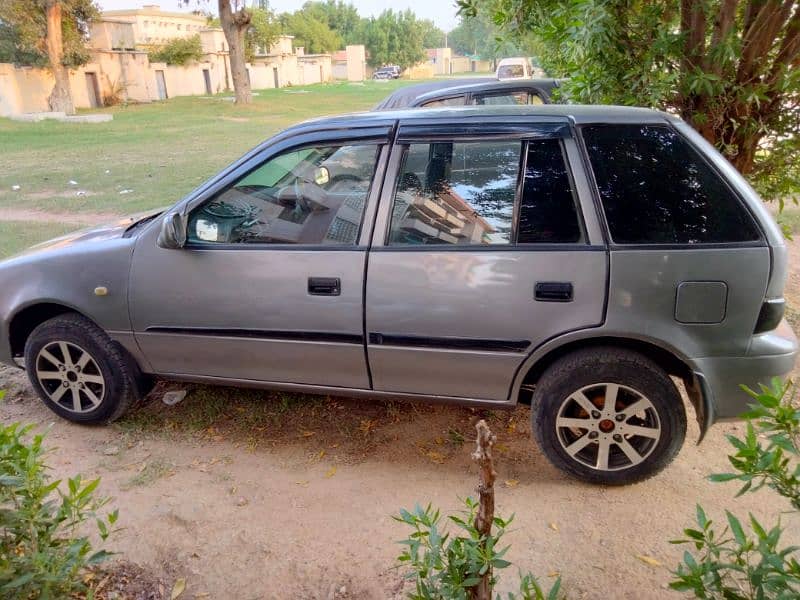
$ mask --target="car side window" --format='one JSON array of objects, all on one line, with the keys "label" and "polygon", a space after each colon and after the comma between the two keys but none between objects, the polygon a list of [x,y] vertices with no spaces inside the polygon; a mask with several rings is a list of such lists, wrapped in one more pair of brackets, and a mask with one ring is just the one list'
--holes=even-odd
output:
[{"label": "car side window", "polygon": [[760,235],[750,214],[720,177],[689,143],[668,126],[652,125],[604,125],[583,127],[583,134],[613,242],[624,244],[688,244],[745,242],[758,240]]},{"label": "car side window", "polygon": [[442,107],[457,106],[464,106],[465,100],[465,96],[458,96],[454,97],[434,100],[422,104],[423,107],[428,108]]},{"label": "car side window", "polygon": [[355,245],[375,169],[379,146],[372,144],[308,147],[283,153],[270,159],[192,211],[188,223],[188,241],[192,243],[215,244],[282,244]]},{"label": "car side window", "polygon": [[541,139],[528,142],[522,197],[520,201],[517,243],[522,244],[547,243],[576,243],[581,241],[581,231],[572,181],[568,172],[562,144],[558,139]]},{"label": "car side window", "polygon": [[396,188],[388,242],[390,246],[443,244],[465,246],[476,245],[511,244],[511,237],[516,187],[518,178],[521,147],[521,141],[488,141],[484,142],[454,142],[416,143],[408,146],[405,151],[403,164]]},{"label": "car side window", "polygon": [[473,103],[477,105],[524,105],[528,103],[528,92],[524,91],[508,91],[510,92],[480,94],[474,96]]}]

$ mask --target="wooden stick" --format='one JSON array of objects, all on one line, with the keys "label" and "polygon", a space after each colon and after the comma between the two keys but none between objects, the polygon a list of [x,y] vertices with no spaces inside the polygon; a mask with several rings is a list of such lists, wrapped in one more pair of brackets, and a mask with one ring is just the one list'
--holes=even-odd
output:
[{"label": "wooden stick", "polygon": [[[493,465],[492,448],[496,441],[496,436],[492,433],[484,420],[480,420],[476,425],[477,434],[476,449],[471,456],[479,465],[479,483],[477,489],[479,497],[479,504],[474,524],[482,538],[481,544],[485,545],[485,541],[491,533],[495,507],[494,488],[496,473]],[[470,599],[475,600],[491,600],[492,588],[491,590],[492,568],[490,567],[477,585],[470,589]]]}]

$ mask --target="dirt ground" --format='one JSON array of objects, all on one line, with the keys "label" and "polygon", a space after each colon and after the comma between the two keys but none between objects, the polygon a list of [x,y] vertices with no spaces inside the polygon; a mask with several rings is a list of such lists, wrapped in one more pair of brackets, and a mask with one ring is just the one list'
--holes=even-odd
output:
[{"label": "dirt ground", "polygon": [[[669,469],[647,482],[624,488],[595,487],[572,481],[550,466],[529,438],[528,411],[523,407],[512,413],[488,413],[464,409],[255,392],[235,393],[225,388],[194,387],[183,402],[170,408],[159,401],[160,391],[120,423],[107,427],[82,427],[60,420],[34,399],[21,371],[0,369],[0,387],[11,391],[0,407],[0,420],[52,424],[48,439],[54,476],[78,474],[102,478],[101,491],[120,509],[120,530],[109,547],[164,581],[167,598],[174,582],[184,577],[187,589],[180,598],[263,599],[402,598],[403,582],[395,560],[407,531],[391,517],[401,508],[431,502],[449,513],[460,509],[459,499],[474,493],[477,470],[470,460],[475,421],[484,415],[499,438],[497,511],[516,518],[506,541],[513,545],[507,556],[514,566],[503,573],[499,591],[510,591],[518,569],[533,572],[547,583],[560,573],[568,598],[679,598],[666,585],[685,548],[668,544],[693,523],[695,504],[700,503],[714,519],[723,519],[725,507],[744,517],[749,512],[771,523],[790,506],[768,490],[734,499],[737,485],[707,483],[706,475],[727,470],[725,434],[743,431],[740,423],[717,424],[699,447],[694,444],[698,430],[692,419],[686,445]],[[800,300],[800,243],[794,241],[787,297]],[[784,515],[785,545],[800,543],[798,515]]]}]

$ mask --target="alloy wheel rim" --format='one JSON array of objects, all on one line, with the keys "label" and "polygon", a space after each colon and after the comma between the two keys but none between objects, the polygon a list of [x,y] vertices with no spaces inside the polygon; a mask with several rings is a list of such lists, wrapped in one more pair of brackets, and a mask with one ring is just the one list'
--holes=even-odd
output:
[{"label": "alloy wheel rim", "polygon": [[599,471],[619,471],[633,467],[643,462],[653,451],[660,440],[662,431],[658,413],[650,400],[644,395],[630,387],[614,383],[599,383],[583,387],[568,396],[562,403],[557,414],[555,424],[557,437],[563,449],[570,458],[583,465]]},{"label": "alloy wheel rim", "polygon": [[55,341],[45,345],[38,353],[35,366],[37,380],[51,402],[72,413],[85,413],[95,410],[103,401],[106,387],[105,380],[96,361],[86,350],[71,342]]}]

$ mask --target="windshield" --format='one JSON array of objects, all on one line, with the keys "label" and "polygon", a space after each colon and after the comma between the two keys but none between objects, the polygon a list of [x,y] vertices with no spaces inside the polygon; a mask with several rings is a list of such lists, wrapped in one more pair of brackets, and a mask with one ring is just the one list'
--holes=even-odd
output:
[{"label": "windshield", "polygon": [[497,75],[498,78],[520,78],[525,76],[523,66],[518,64],[512,65],[504,65],[499,67]]}]

